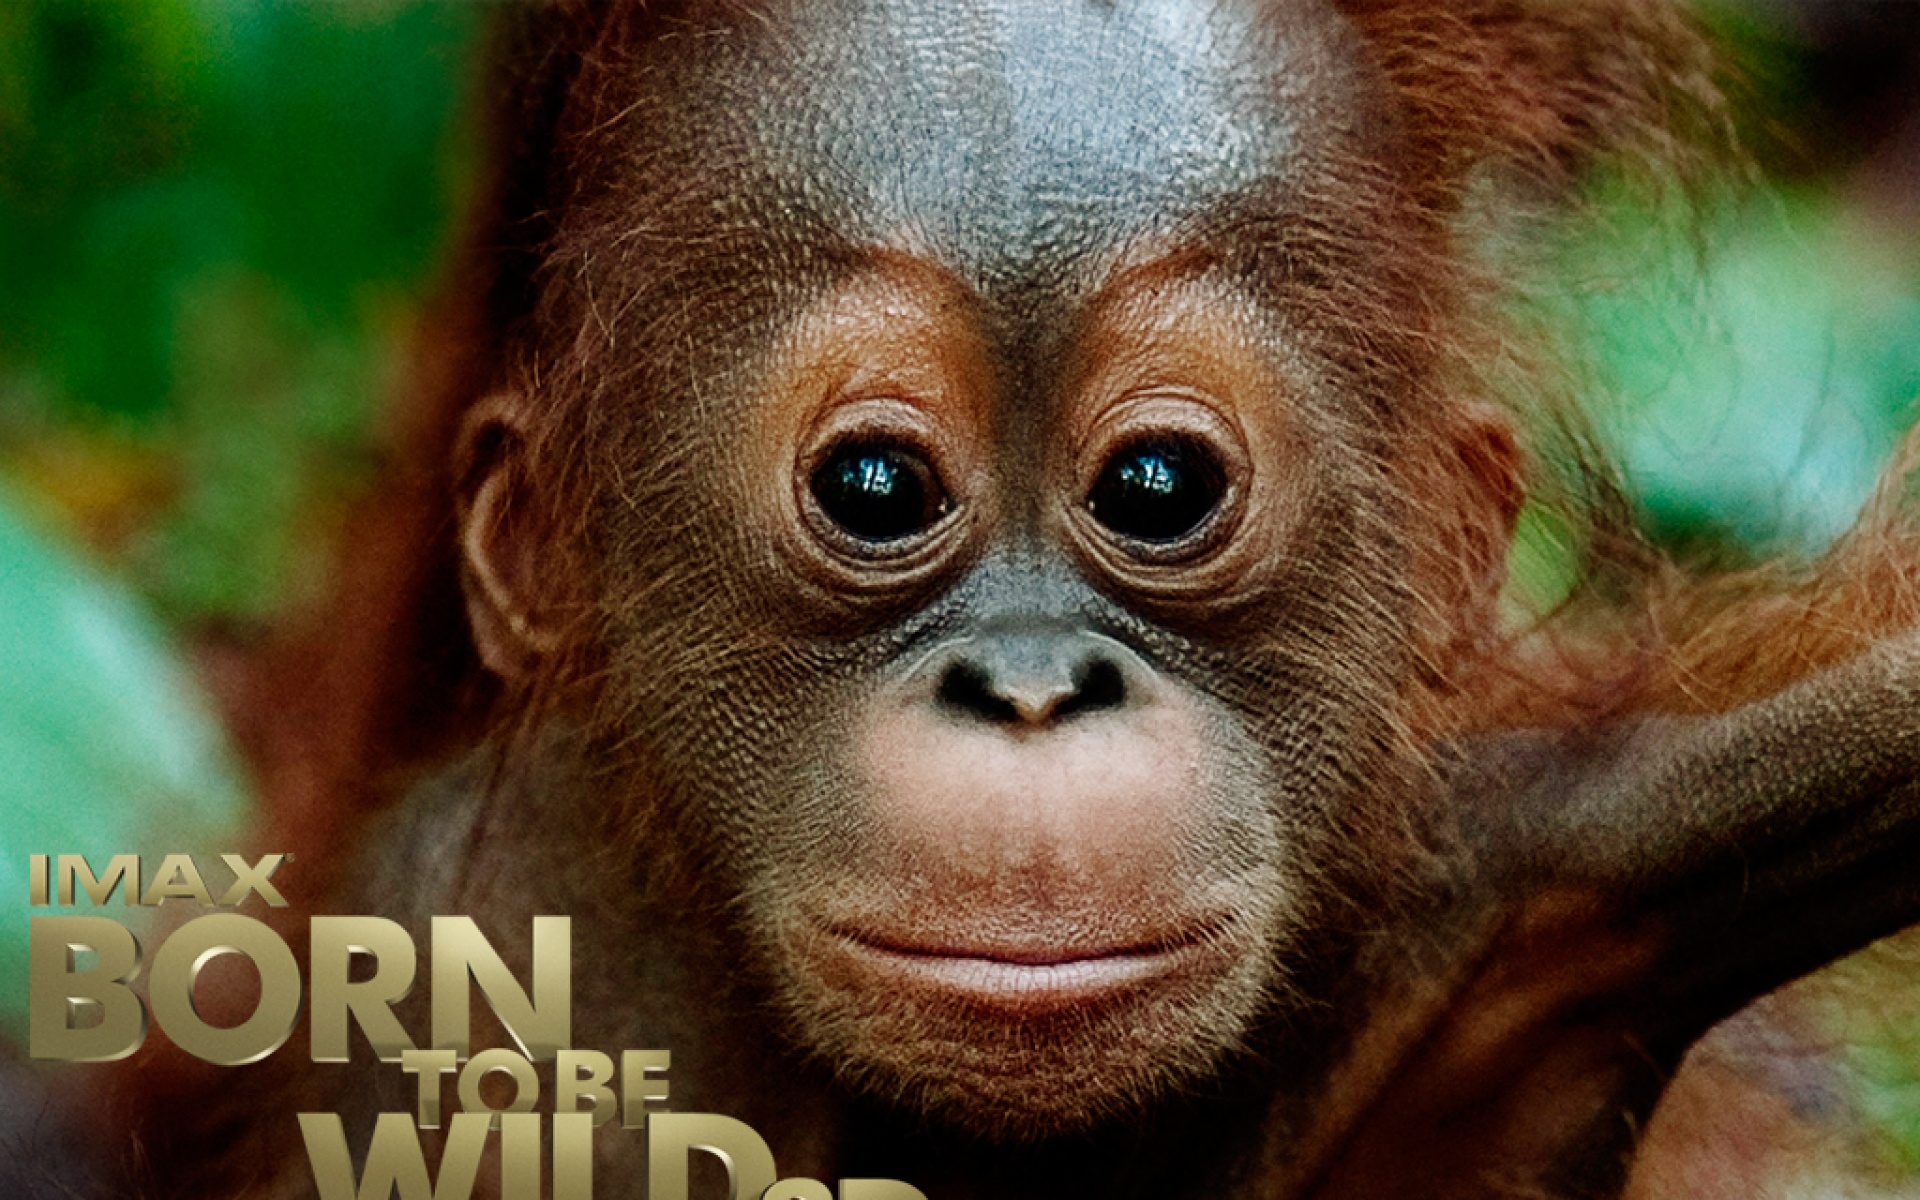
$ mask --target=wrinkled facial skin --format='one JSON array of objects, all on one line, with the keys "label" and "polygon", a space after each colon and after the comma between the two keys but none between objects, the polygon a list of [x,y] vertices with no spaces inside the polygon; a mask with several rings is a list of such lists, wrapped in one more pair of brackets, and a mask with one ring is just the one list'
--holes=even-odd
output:
[{"label": "wrinkled facial skin", "polygon": [[1376,872],[1342,847],[1394,822],[1393,751],[1408,676],[1406,539],[1419,535],[1387,468],[1393,379],[1358,375],[1339,320],[1299,298],[1385,290],[1363,245],[1372,163],[1392,133],[1340,18],[1310,2],[1263,15],[1227,4],[942,3],[826,2],[686,18],[636,54],[606,63],[584,148],[592,166],[562,233],[548,343],[571,347],[547,379],[617,469],[593,516],[607,750],[632,767],[631,802],[667,822],[725,896],[753,970],[793,1041],[856,1085],[975,1132],[1016,1139],[1082,1128],[1215,1070],[1261,1026],[1296,1010],[1311,965],[1341,951],[1344,904],[1365,903]]}]

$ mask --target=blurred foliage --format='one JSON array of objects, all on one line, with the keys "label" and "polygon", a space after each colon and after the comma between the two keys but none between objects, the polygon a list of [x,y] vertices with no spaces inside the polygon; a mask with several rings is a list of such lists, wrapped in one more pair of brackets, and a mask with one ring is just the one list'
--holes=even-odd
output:
[{"label": "blurred foliage", "polygon": [[[1561,244],[1555,259],[1560,290],[1545,298],[1548,319],[1570,331],[1590,373],[1582,400],[1650,538],[1682,558],[1716,566],[1817,554],[1856,517],[1896,441],[1920,413],[1920,180],[1896,143],[1903,123],[1920,126],[1920,5],[1855,0],[1699,0],[1696,7],[1732,63],[1728,82],[1743,143],[1767,181],[1748,194],[1708,197],[1700,212],[1617,179],[1596,181],[1592,226]],[[1511,560],[1510,598],[1517,615],[1544,612],[1567,594],[1579,575],[1579,534],[1542,509],[1523,511]]]},{"label": "blurred foliage", "polygon": [[[1704,549],[1709,557],[1818,551],[1852,524],[1900,435],[1914,422],[1920,384],[1920,277],[1901,262],[1890,239],[1817,195],[1771,192],[1728,208],[1708,223],[1704,259],[1641,210],[1622,209],[1599,238],[1569,242],[1560,260],[1611,404],[1595,414],[1625,473],[1648,533],[1682,553]],[[1644,272],[1636,281],[1621,274],[1630,263]]]},{"label": "blurred foliage", "polygon": [[471,155],[459,117],[482,8],[453,2],[256,3],[248,0],[9,0],[0,6],[0,279],[0,463],[175,619],[261,618],[325,578],[329,528],[369,463],[376,411],[391,392],[398,348],[436,267]]}]

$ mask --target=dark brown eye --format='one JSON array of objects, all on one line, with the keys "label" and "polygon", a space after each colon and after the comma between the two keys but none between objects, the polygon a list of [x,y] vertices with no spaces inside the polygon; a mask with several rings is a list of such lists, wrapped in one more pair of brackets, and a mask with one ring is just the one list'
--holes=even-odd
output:
[{"label": "dark brown eye", "polygon": [[811,492],[825,515],[846,532],[863,541],[879,543],[897,540],[931,527],[948,509],[947,497],[930,465],[919,454],[901,447],[877,443],[856,442],[838,445],[813,472],[810,481]]},{"label": "dark brown eye", "polygon": [[1111,531],[1143,542],[1164,543],[1176,541],[1194,532],[1218,506],[1226,490],[1226,474],[1217,456],[1202,443],[1186,438],[1152,438],[1126,444],[1107,461],[1089,494],[1087,504],[1092,515]]}]

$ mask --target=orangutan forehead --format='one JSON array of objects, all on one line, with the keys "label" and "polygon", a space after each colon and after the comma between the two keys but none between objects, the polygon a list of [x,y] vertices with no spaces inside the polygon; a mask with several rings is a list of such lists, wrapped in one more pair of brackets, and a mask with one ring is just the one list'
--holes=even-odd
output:
[{"label": "orangutan forehead", "polygon": [[1336,52],[1350,43],[1336,17],[1308,0],[1275,7],[1173,0],[810,0],[696,15],[701,22],[651,44],[643,55],[647,109],[657,112],[690,161],[710,176],[742,176],[738,193],[777,198],[781,211],[755,213],[756,220],[821,228],[850,245],[903,245],[931,255],[988,291],[1093,260],[1118,243],[1176,228],[1252,196],[1294,190],[1347,131],[1327,126],[1330,112],[1354,121],[1350,67]]}]

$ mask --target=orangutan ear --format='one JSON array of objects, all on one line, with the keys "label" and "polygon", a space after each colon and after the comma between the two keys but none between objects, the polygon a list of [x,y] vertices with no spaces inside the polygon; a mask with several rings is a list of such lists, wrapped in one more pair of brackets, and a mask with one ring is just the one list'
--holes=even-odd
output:
[{"label": "orangutan ear", "polygon": [[559,645],[561,597],[555,594],[552,581],[564,576],[549,560],[557,551],[550,535],[550,520],[532,483],[525,398],[510,392],[488,397],[468,411],[456,448],[457,509],[466,607],[475,642],[487,667],[508,680],[521,676]]}]

